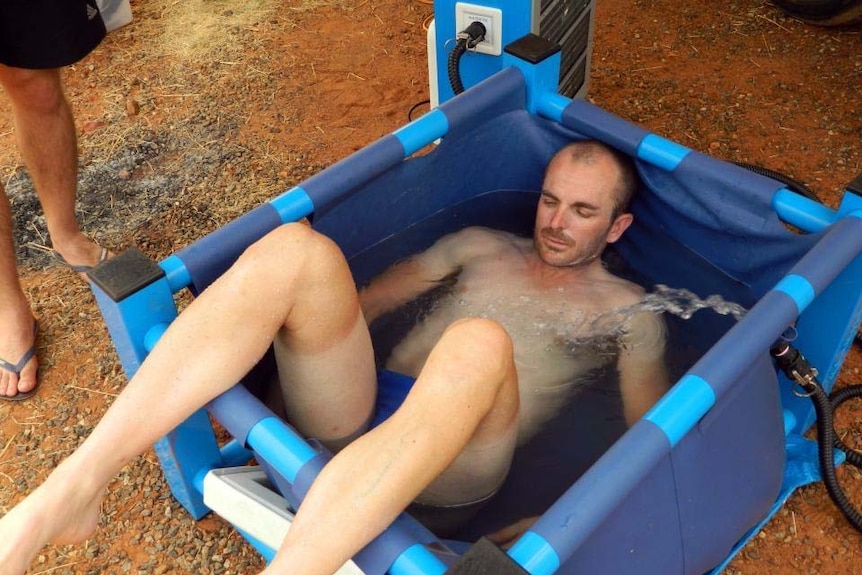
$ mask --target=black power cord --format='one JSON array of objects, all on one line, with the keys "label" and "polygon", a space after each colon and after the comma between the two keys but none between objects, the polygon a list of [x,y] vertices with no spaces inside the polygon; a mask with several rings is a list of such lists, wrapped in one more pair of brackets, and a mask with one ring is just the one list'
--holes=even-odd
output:
[{"label": "black power cord", "polygon": [[477,45],[484,40],[486,32],[485,26],[477,21],[473,21],[461,32],[456,35],[456,43],[448,57],[447,68],[450,85],[455,95],[462,93],[464,89],[460,76],[460,72],[459,68],[461,56],[469,49],[473,49]]},{"label": "black power cord", "polygon": [[407,115],[408,121],[413,121],[413,113],[420,107],[427,104],[430,104],[430,100],[426,99],[416,103],[408,110]]},{"label": "black power cord", "polygon": [[780,369],[797,385],[805,392],[797,395],[810,397],[814,405],[817,417],[817,435],[819,462],[824,484],[830,497],[854,528],[862,533],[862,514],[850,503],[838,481],[834,464],[834,449],[839,448],[847,454],[847,462],[862,470],[862,454],[848,447],[838,438],[834,428],[834,410],[842,403],[852,398],[862,397],[862,385],[853,385],[827,396],[816,378],[817,372],[800,353],[787,342],[781,339],[770,351]]}]

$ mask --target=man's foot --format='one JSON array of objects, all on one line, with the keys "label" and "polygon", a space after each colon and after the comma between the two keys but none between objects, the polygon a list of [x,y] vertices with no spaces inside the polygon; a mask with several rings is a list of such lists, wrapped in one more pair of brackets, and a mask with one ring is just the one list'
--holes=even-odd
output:
[{"label": "man's foot", "polygon": [[38,381],[37,379],[38,363],[35,353],[36,323],[25,303],[26,313],[10,309],[0,311],[0,361],[0,400],[21,400],[31,396],[35,393]]},{"label": "man's foot", "polygon": [[0,519],[0,574],[5,575],[23,575],[36,555],[47,543],[62,544],[80,543],[92,535],[98,524],[101,495],[89,496],[87,489],[76,489],[81,477],[64,477],[60,467],[54,471],[45,483]]},{"label": "man's foot", "polygon": [[58,262],[80,275],[83,279],[87,279],[86,274],[94,267],[114,255],[110,251],[91,240],[81,233],[71,241],[66,241],[61,245],[57,243],[51,253]]}]

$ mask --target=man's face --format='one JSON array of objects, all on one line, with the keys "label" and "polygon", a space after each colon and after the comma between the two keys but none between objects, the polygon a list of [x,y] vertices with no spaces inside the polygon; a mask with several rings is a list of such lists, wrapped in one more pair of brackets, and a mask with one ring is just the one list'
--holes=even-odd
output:
[{"label": "man's face", "polygon": [[565,157],[556,158],[549,167],[543,185],[542,197],[537,208],[534,243],[540,258],[547,264],[558,267],[574,267],[586,265],[599,257],[607,243],[615,242],[632,221],[632,214],[622,214],[612,220],[616,199],[614,185],[618,177],[618,169],[609,157],[598,156],[590,163],[575,161]]}]

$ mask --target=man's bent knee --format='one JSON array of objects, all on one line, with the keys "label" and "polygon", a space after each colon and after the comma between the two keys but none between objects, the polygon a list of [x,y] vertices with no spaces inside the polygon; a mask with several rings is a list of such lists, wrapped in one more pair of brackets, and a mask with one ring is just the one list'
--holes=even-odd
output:
[{"label": "man's bent knee", "polygon": [[445,330],[441,338],[441,342],[448,341],[457,345],[466,345],[481,357],[488,359],[511,360],[513,353],[513,343],[506,329],[496,321],[479,318],[464,318],[455,321]]},{"label": "man's bent knee", "polygon": [[260,270],[269,270],[274,273],[285,273],[293,275],[305,269],[319,269],[334,265],[339,266],[343,265],[343,256],[333,241],[304,224],[296,223],[288,223],[273,230],[249,247],[238,262],[238,267]]},{"label": "man's bent knee", "polygon": [[260,248],[267,252],[272,250],[285,249],[293,250],[295,249],[312,248],[323,236],[311,228],[307,225],[297,222],[291,222],[279,226],[268,233],[252,245],[249,249],[251,250]]},{"label": "man's bent knee", "polygon": [[[492,320],[476,318],[464,318],[454,322],[446,329],[432,352],[435,362],[442,362],[446,363],[445,371],[457,373],[471,373],[474,377],[469,378],[481,383],[484,390],[495,394],[502,388],[517,388],[517,377],[515,371],[512,340],[503,326]],[[487,386],[492,382],[498,386]]]}]

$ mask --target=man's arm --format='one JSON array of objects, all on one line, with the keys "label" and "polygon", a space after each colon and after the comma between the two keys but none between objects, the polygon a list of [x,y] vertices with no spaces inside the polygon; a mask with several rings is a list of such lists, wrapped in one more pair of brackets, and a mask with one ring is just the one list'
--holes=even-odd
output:
[{"label": "man's arm", "polygon": [[468,260],[488,252],[497,245],[496,234],[492,230],[476,227],[470,227],[443,237],[426,250],[390,267],[359,292],[359,297],[361,306],[368,324],[387,312],[396,309],[437,286],[439,282],[459,271]]},{"label": "man's arm", "polygon": [[633,425],[662,397],[669,387],[669,378],[664,360],[666,333],[664,322],[661,317],[655,314],[645,312],[637,315],[632,319],[623,343],[618,364],[621,392],[625,419],[628,426]]}]

